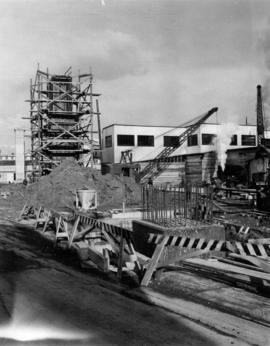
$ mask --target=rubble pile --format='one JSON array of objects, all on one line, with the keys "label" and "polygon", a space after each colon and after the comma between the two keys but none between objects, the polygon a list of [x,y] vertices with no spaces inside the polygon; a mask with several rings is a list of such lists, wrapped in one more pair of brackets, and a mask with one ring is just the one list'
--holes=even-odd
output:
[{"label": "rubble pile", "polygon": [[140,201],[140,187],[131,177],[120,177],[109,174],[103,175],[98,171],[94,169],[81,167],[75,160],[66,160],[56,168],[47,176],[41,177],[39,181],[28,186],[25,190],[25,199],[33,205],[42,205],[56,210],[64,207],[74,208],[75,202],[75,191],[82,188],[89,189],[97,189],[99,209],[107,209],[120,208],[124,199],[127,205],[138,205]]}]

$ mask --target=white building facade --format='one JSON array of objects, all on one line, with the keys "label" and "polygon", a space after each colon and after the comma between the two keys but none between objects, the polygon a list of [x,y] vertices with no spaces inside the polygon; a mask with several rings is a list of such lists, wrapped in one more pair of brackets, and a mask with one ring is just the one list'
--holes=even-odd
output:
[{"label": "white building facade", "polygon": [[[132,162],[140,162],[152,160],[166,147],[177,146],[178,138],[187,128],[181,127],[151,126],[147,126],[120,124],[113,124],[104,128],[102,132],[102,163],[119,163],[121,159],[121,151],[132,150]],[[223,125],[210,123],[205,123],[200,126],[187,140],[183,145],[175,150],[171,156],[176,158],[185,155],[189,155],[217,151],[217,146],[223,143],[227,144],[227,149],[234,149],[252,147],[257,146],[257,130],[255,125],[240,125],[229,131],[223,131]],[[270,139],[270,134],[268,130],[265,137]]]},{"label": "white building facade", "polygon": [[[17,180],[17,177],[16,172],[18,171],[16,163],[16,157],[15,153],[10,155],[0,155],[0,183],[7,183],[20,182],[25,178],[26,178],[30,175],[32,171],[32,167],[31,156],[30,154],[26,154],[24,158],[24,162],[23,165],[24,169],[23,174],[23,179],[21,173],[18,178]],[[20,161],[20,165],[21,167],[21,163]]]}]

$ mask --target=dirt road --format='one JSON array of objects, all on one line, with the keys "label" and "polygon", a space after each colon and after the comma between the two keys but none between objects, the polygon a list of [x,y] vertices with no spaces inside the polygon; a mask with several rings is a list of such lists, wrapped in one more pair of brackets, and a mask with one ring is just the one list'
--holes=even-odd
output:
[{"label": "dirt road", "polygon": [[127,287],[100,276],[94,271],[83,271],[73,266],[74,262],[72,258],[63,259],[54,253],[50,245],[36,233],[28,230],[18,229],[10,225],[0,225],[0,232],[0,345],[7,345],[116,345],[234,345],[247,345],[238,339],[230,336],[222,335],[192,321],[154,306],[145,304],[122,295],[122,293]]}]

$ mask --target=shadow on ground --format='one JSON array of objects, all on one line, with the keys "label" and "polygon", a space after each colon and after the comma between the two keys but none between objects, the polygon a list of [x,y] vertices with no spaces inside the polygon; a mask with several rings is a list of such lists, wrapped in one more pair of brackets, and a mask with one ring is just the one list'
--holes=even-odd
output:
[{"label": "shadow on ground", "polygon": [[7,345],[95,345],[99,344],[120,345],[217,345],[212,332],[192,322],[158,308],[128,298],[120,294],[122,288],[120,284],[118,288],[109,289],[111,283],[115,285],[116,281],[113,277],[105,276],[94,270],[83,270],[78,267],[78,262],[72,254],[55,253],[50,243],[36,232],[3,225],[0,230],[0,345]]}]

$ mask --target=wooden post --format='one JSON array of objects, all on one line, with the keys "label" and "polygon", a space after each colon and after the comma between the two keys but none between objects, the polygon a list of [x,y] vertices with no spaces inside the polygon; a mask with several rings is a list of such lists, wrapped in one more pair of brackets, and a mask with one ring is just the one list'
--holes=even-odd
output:
[{"label": "wooden post", "polygon": [[19,215],[17,220],[19,221],[22,217],[24,213],[26,208],[27,208],[27,202],[23,207]]},{"label": "wooden post", "polygon": [[55,246],[57,245],[57,239],[61,224],[61,217],[59,214],[59,219],[57,224],[56,231]]},{"label": "wooden post", "polygon": [[38,227],[39,220],[38,222],[41,213],[42,207],[39,207],[38,211],[35,213],[36,218],[35,231]]},{"label": "wooden post", "polygon": [[122,277],[122,269],[123,255],[124,243],[123,230],[121,226],[121,236],[119,252],[118,264],[118,268],[117,275],[118,279],[121,279]]},{"label": "wooden post", "polygon": [[126,243],[128,248],[129,248],[130,254],[130,256],[132,260],[132,262],[134,262],[137,269],[140,270],[141,268],[141,266],[138,260],[137,254],[132,243],[131,239],[126,239]]},{"label": "wooden post", "polygon": [[47,226],[50,220],[51,213],[50,209],[47,213],[47,218],[46,218],[42,232],[42,233],[46,233],[45,232],[47,228]]},{"label": "wooden post", "polygon": [[69,239],[68,247],[70,248],[73,242],[75,236],[77,232],[78,224],[79,226],[80,216],[77,216],[77,218],[75,220],[71,234],[70,238]]},{"label": "wooden post", "polygon": [[159,260],[164,250],[164,248],[168,240],[168,236],[164,236],[164,237],[160,244],[157,245],[151,260],[147,269],[142,280],[141,285],[142,286],[148,286],[149,283],[155,270],[156,270],[158,263]]}]

